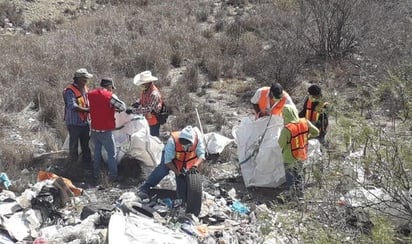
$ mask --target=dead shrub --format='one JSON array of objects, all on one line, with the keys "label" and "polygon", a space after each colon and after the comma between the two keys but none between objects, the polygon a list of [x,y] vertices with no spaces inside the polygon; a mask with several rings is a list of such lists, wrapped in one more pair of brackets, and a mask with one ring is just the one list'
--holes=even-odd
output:
[{"label": "dead shrub", "polygon": [[40,35],[47,31],[47,32],[52,31],[56,29],[56,24],[53,20],[45,19],[47,20],[42,20],[36,21],[30,24],[27,29],[31,32],[36,34]]},{"label": "dead shrub", "polygon": [[23,143],[17,144],[3,141],[0,146],[1,150],[1,155],[2,167],[1,171],[8,173],[10,178],[17,176],[20,174],[21,169],[26,168],[33,159],[32,145]]},{"label": "dead shrub", "polygon": [[198,65],[189,65],[184,72],[180,80],[181,83],[184,84],[184,85],[189,92],[196,92],[199,87],[199,70],[197,66]]},{"label": "dead shrub", "polygon": [[214,31],[210,29],[206,29],[208,30],[204,30],[202,33],[202,36],[207,39],[209,39],[213,38],[214,34]]},{"label": "dead shrub", "polygon": [[197,20],[197,21],[202,22],[206,22],[211,10],[210,7],[204,6],[200,6],[196,11],[195,15]]},{"label": "dead shrub", "polygon": [[183,51],[182,51],[184,48],[184,40],[182,36],[178,35],[172,35],[167,39],[169,40],[169,44],[171,49],[171,53],[170,62],[173,66],[174,67],[180,67],[182,63],[183,59]]},{"label": "dead shrub", "polygon": [[7,19],[15,26],[20,26],[24,23],[23,10],[18,8],[17,8],[15,4],[10,2],[11,1],[3,1],[1,2],[0,3],[0,27],[5,27],[6,21],[5,23],[5,19]]},{"label": "dead shrub", "polygon": [[105,5],[116,5],[125,4],[139,6],[144,6],[148,5],[149,0],[96,0],[96,4]]},{"label": "dead shrub", "polygon": [[228,5],[235,5],[233,6],[241,7],[248,3],[248,0],[227,0],[226,3]]},{"label": "dead shrub", "polygon": [[170,93],[171,95],[169,96],[167,101],[169,106],[172,111],[172,113],[175,117],[171,123],[173,130],[181,129],[188,125],[196,123],[196,119],[195,108],[192,99],[189,95],[188,90],[185,83],[181,81],[179,81],[172,85]]},{"label": "dead shrub", "polygon": [[334,0],[330,1],[316,0],[299,0],[300,11],[299,16],[303,29],[302,41],[306,41],[307,45],[313,49],[319,57],[326,58],[342,58],[354,52],[356,46],[361,40],[361,36],[369,31],[369,24],[362,19],[371,14],[377,14],[369,12],[370,4],[365,2],[354,0]]},{"label": "dead shrub", "polygon": [[34,97],[35,104],[38,104],[39,117],[38,119],[43,122],[48,124],[54,127],[56,126],[56,118],[59,118],[60,111],[62,108],[58,106],[56,106],[56,101],[63,101],[63,100],[62,96],[57,96],[61,94],[55,93],[51,93],[43,89],[39,89],[36,93],[37,94],[35,98]]}]

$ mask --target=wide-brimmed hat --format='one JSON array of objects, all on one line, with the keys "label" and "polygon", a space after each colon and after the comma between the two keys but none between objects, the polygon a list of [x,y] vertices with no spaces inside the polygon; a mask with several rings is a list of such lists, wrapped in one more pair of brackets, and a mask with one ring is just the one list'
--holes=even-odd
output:
[{"label": "wide-brimmed hat", "polygon": [[158,80],[158,78],[152,75],[151,72],[152,71],[145,71],[138,74],[134,77],[133,82],[136,86],[138,86]]},{"label": "wide-brimmed hat", "polygon": [[76,71],[74,75],[74,78],[82,78],[89,79],[93,77],[93,75],[92,74],[88,72],[86,68],[81,68],[77,70]]},{"label": "wide-brimmed hat", "polygon": [[116,89],[114,85],[114,82],[112,78],[111,78],[106,77],[102,79],[100,85],[101,87],[105,87],[109,86],[109,85],[113,87],[113,89]]}]

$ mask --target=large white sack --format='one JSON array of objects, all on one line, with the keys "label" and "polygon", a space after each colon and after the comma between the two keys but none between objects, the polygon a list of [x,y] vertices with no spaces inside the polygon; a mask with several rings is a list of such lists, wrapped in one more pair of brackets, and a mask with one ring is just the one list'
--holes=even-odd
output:
[{"label": "large white sack", "polygon": [[147,166],[153,167],[160,163],[162,152],[164,145],[159,138],[150,135],[150,129],[147,121],[142,115],[128,115],[123,112],[121,113],[116,113],[116,129],[113,134],[115,138],[117,148],[119,152],[119,156],[122,154],[127,154],[143,162]]},{"label": "large white sack", "polygon": [[321,145],[318,139],[310,139],[308,142],[308,158],[304,163],[304,167],[309,167],[310,165],[317,164],[321,164],[322,162],[322,158]]},{"label": "large white sack", "polygon": [[120,243],[124,244],[141,243],[150,243],[157,244],[166,243],[185,244],[196,243],[196,240],[192,237],[185,233],[168,228],[156,222],[150,218],[140,216],[132,213],[125,215],[120,212],[115,212],[110,219],[108,227],[108,244],[116,244]]},{"label": "large white sack", "polygon": [[[113,131],[113,135],[115,140],[116,150],[116,160],[118,164],[126,153],[141,161],[146,165],[151,167],[155,166],[160,162],[162,150],[164,146],[160,139],[150,135],[150,129],[147,121],[143,115],[129,115],[124,112],[119,113],[115,113],[116,125],[116,130]],[[68,144],[69,138],[68,134],[62,149],[68,151],[69,151],[69,146]],[[103,160],[107,161],[107,153],[103,147],[102,152]],[[94,146],[91,139],[90,143],[90,147],[93,153]],[[80,145],[79,147],[79,153],[81,152]]]},{"label": "large white sack", "polygon": [[213,154],[220,154],[224,149],[227,145],[234,141],[235,140],[226,137],[214,132],[212,132],[204,135],[207,151],[208,153]]},{"label": "large white sack", "polygon": [[254,186],[259,187],[269,187],[274,188],[279,186],[285,182],[285,174],[281,150],[277,141],[279,137],[281,129],[283,128],[283,119],[278,116],[273,116],[269,117],[263,117],[256,120],[246,117],[241,120],[241,123],[233,128],[232,133],[235,139],[235,143],[237,144],[237,153],[245,186],[248,187]]}]

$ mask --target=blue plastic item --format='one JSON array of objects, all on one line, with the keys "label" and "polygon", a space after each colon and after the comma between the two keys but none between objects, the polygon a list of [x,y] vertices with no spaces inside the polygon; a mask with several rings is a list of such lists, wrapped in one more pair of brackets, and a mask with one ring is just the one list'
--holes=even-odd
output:
[{"label": "blue plastic item", "polygon": [[248,214],[250,212],[249,208],[245,205],[238,201],[236,201],[231,205],[231,209],[238,213],[243,214]]},{"label": "blue plastic item", "polygon": [[165,198],[161,200],[168,208],[172,208],[173,207],[173,203],[172,199],[168,198]]},{"label": "blue plastic item", "polygon": [[8,190],[10,188],[8,187],[12,185],[12,184],[7,175],[8,174],[6,174],[2,172],[1,174],[0,172],[0,182],[3,183],[4,187]]}]

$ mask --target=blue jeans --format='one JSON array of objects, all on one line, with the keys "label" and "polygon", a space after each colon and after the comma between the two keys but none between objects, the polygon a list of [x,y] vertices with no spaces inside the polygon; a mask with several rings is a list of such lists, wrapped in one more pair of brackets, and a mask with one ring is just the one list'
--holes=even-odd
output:
[{"label": "blue jeans", "polygon": [[156,186],[163,178],[169,174],[169,170],[165,164],[164,161],[164,150],[162,153],[161,161],[151,173],[148,178],[145,182],[140,188],[140,191],[144,192],[148,194],[150,190],[150,188]]},{"label": "blue jeans", "polygon": [[89,146],[90,133],[90,129],[89,125],[82,126],[72,125],[67,125],[67,127],[69,135],[69,154],[70,158],[73,162],[77,162],[78,158],[78,150],[79,142],[80,140],[80,144],[82,152],[82,159],[83,163],[91,163],[91,152]]},{"label": "blue jeans", "polygon": [[150,130],[150,135],[153,136],[159,137],[160,135],[160,124],[156,124],[156,125],[149,126]]},{"label": "blue jeans", "polygon": [[91,137],[94,143],[95,148],[94,151],[94,159],[93,172],[95,177],[98,177],[100,172],[100,165],[102,157],[101,153],[102,151],[103,146],[107,152],[108,156],[108,160],[107,164],[110,178],[114,178],[118,176],[116,158],[116,151],[114,137],[111,131],[101,132],[97,132],[91,131]]},{"label": "blue jeans", "polygon": [[[300,174],[300,169],[296,167],[287,167],[285,164],[285,173],[287,186],[290,188],[295,188],[300,186],[302,182],[302,177]],[[302,162],[298,162],[296,163],[300,163]]]}]

